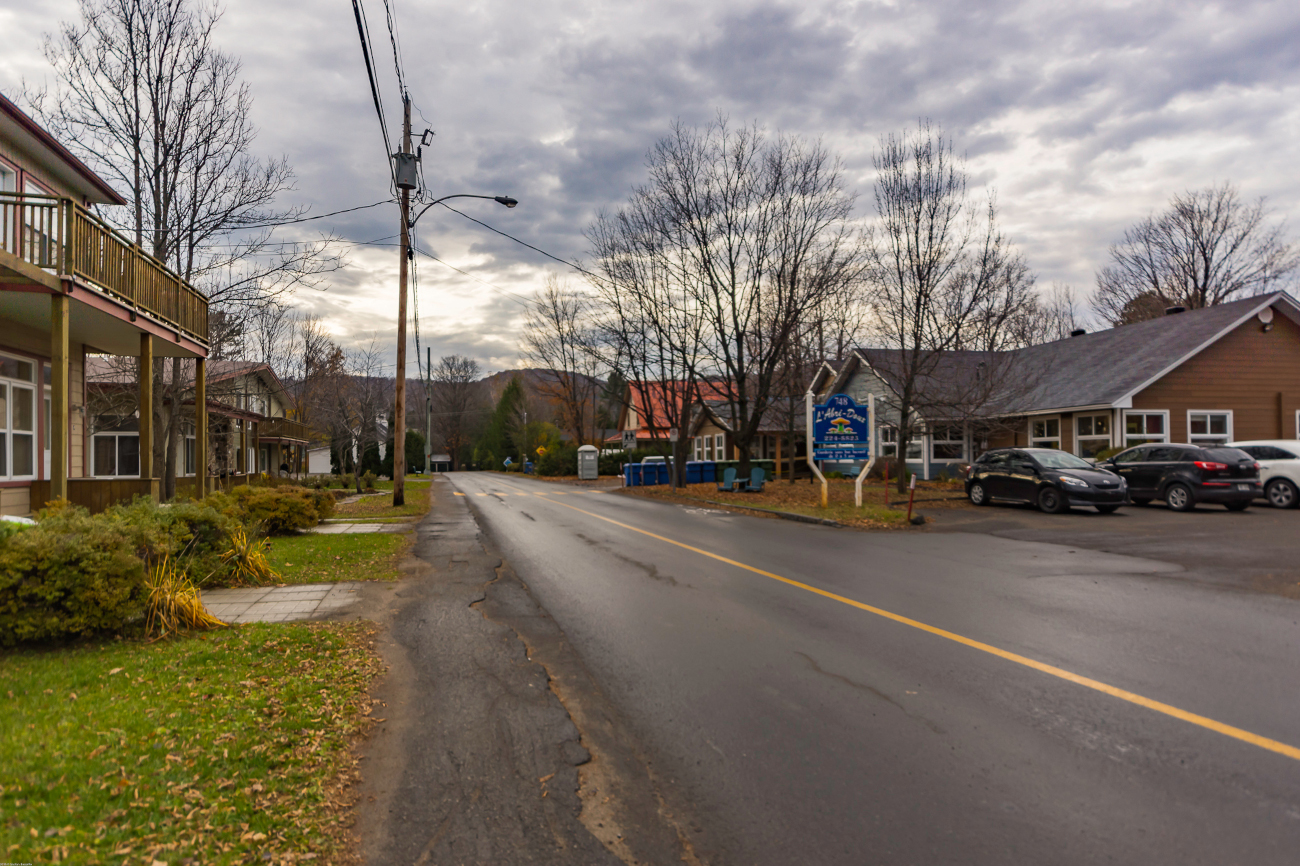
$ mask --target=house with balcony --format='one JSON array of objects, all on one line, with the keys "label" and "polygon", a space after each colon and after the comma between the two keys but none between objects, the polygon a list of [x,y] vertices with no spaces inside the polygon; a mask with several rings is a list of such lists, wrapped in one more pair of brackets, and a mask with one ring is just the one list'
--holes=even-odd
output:
[{"label": "house with balcony", "polygon": [[[269,364],[217,359],[206,364],[206,411],[208,422],[207,470],[213,478],[233,484],[258,474],[297,475],[307,472],[307,448],[325,438],[295,418],[291,395]],[[107,356],[92,356],[86,362],[90,473],[97,478],[138,478],[140,414],[136,390],[137,374],[132,360]],[[191,420],[194,416],[195,382],[187,377],[174,392],[179,395],[179,452],[177,456],[177,478],[191,479],[198,474],[196,432]]]},{"label": "house with balcony", "polygon": [[[205,365],[208,352],[208,298],[95,215],[94,206],[127,204],[114,190],[8,99],[0,95],[0,514],[24,515],[59,497],[95,509],[141,494],[157,494],[158,467],[152,466],[152,378],[148,374],[154,358],[179,357],[196,361],[196,432],[205,437]],[[92,455],[92,423],[86,401],[86,358],[97,354],[139,358],[136,388],[141,409],[137,436],[139,471],[129,478],[96,478]],[[206,489],[206,466],[198,466],[200,489]]]},{"label": "house with balcony", "polygon": [[[1006,352],[953,351],[937,353],[918,381],[919,400],[912,424],[918,431],[904,456],[909,469],[924,478],[950,475],[991,447],[1040,447],[1061,449],[1089,460],[1104,451],[1147,443],[1221,444],[1232,440],[1300,438],[1300,302],[1283,291],[1194,310],[1173,307],[1161,318],[1116,327]],[[810,387],[819,400],[841,392],[861,403],[876,397],[879,454],[897,458],[898,402],[903,383],[899,350],[859,347],[838,372],[821,371]]]}]

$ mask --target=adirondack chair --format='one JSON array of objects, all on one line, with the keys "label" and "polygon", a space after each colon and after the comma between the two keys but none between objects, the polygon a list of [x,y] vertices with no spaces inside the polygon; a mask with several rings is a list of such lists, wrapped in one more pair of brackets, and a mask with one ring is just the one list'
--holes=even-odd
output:
[{"label": "adirondack chair", "polygon": [[728,467],[724,470],[722,482],[717,483],[717,491],[735,492],[737,483],[736,480],[736,471],[735,467]]},{"label": "adirondack chair", "polygon": [[744,492],[762,492],[765,482],[765,472],[763,468],[757,467],[752,468],[749,481],[740,489]]}]

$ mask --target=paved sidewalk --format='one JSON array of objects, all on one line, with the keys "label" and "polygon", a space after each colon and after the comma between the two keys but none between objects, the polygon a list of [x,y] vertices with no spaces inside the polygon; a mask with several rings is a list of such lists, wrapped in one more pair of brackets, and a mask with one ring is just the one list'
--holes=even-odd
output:
[{"label": "paved sidewalk", "polygon": [[306,531],[321,534],[364,533],[403,533],[413,531],[414,523],[405,522],[401,523],[323,523]]},{"label": "paved sidewalk", "polygon": [[226,623],[292,621],[308,619],[346,607],[357,599],[357,590],[362,584],[355,582],[342,582],[274,587],[252,587],[210,590],[202,593],[203,603],[211,614]]}]

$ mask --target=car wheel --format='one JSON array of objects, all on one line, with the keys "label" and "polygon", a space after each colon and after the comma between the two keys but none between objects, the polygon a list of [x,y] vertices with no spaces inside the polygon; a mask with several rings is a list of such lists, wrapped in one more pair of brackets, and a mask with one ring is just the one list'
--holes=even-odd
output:
[{"label": "car wheel", "polygon": [[1140,506],[1144,507],[1149,505],[1152,500],[1144,498],[1132,498],[1131,503],[1136,506]]},{"label": "car wheel", "polygon": [[1069,510],[1069,503],[1065,496],[1058,490],[1052,487],[1044,487],[1038,497],[1038,506],[1044,513],[1056,514]]},{"label": "car wheel", "polygon": [[1240,502],[1225,503],[1225,507],[1230,511],[1235,511],[1237,512],[1244,511],[1252,504],[1248,501]]},{"label": "car wheel", "polygon": [[1105,505],[1096,505],[1095,507],[1097,511],[1103,514],[1111,514],[1116,512],[1120,506],[1111,504]]},{"label": "car wheel", "polygon": [[981,483],[977,482],[971,485],[968,494],[970,501],[977,506],[989,505],[989,499],[986,491]]},{"label": "car wheel", "polygon": [[1286,479],[1278,478],[1269,482],[1265,490],[1266,497],[1273,507],[1287,509],[1295,507],[1300,500],[1300,493],[1294,483]]},{"label": "car wheel", "polygon": [[1196,504],[1191,490],[1187,485],[1180,483],[1173,483],[1165,492],[1164,498],[1167,505],[1171,510],[1182,512],[1193,510]]}]

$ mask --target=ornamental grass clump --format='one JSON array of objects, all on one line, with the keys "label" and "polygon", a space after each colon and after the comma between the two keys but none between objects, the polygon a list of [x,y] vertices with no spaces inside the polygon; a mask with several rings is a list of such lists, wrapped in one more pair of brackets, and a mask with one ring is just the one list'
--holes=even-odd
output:
[{"label": "ornamental grass clump", "polygon": [[148,568],[145,582],[148,593],[147,601],[146,632],[163,637],[181,630],[218,628],[226,625],[207,611],[202,602],[200,591],[183,571],[179,570],[169,556],[165,556]]},{"label": "ornamental grass clump", "polygon": [[241,527],[232,531],[229,538],[231,546],[229,550],[221,555],[221,559],[230,569],[233,583],[251,583],[261,585],[280,582],[280,575],[270,564],[265,556],[268,540],[248,533]]}]

